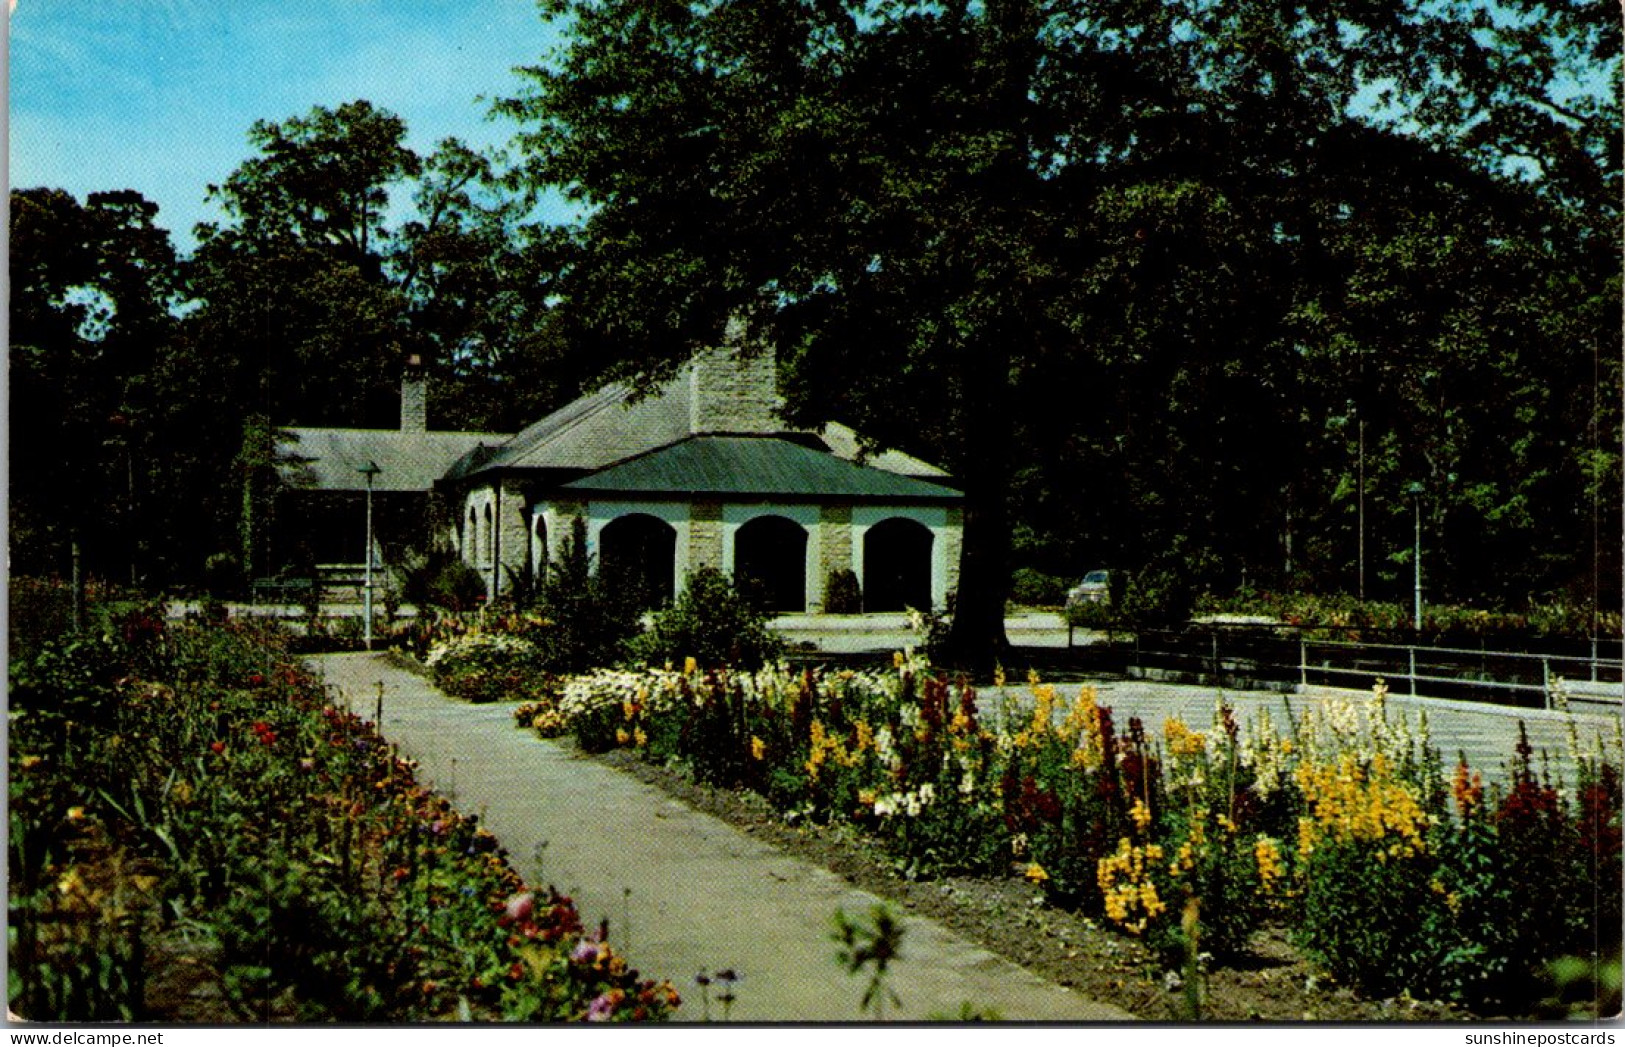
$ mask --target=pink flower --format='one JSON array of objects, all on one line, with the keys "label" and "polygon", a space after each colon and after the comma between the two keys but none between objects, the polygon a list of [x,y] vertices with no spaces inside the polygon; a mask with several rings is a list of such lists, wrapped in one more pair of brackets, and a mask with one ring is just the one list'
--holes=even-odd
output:
[{"label": "pink flower", "polygon": [[590,940],[582,939],[571,954],[571,960],[580,963],[591,963],[597,960],[599,953],[599,946]]},{"label": "pink flower", "polygon": [[610,993],[604,993],[595,998],[590,1005],[585,1019],[590,1022],[600,1022],[607,1021],[613,1016],[617,1000]]},{"label": "pink flower", "polygon": [[535,898],[533,893],[528,891],[516,895],[509,899],[505,909],[504,921],[510,923],[520,922],[530,919],[534,909]]}]

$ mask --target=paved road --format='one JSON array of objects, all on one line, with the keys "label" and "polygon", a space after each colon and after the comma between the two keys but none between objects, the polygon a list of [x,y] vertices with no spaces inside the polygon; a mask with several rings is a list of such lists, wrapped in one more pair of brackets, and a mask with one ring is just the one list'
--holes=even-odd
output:
[{"label": "paved road", "polygon": [[[611,939],[648,975],[671,978],[687,1001],[680,1014],[697,1021],[702,1012],[692,979],[698,971],[732,967],[744,974],[730,1018],[740,1021],[855,1021],[864,984],[837,968],[828,934],[834,912],[866,913],[877,899],[710,816],[697,813],[650,786],[513,726],[509,705],[472,706],[443,696],[422,679],[371,654],[312,657],[311,661],[348,706],[370,719],[383,684],[382,732],[421,764],[422,776],[495,831],[524,875],[535,877],[538,852],[544,879],[574,896],[585,920],[611,919]],[[913,1020],[958,1013],[963,1003],[993,1009],[1009,1021],[1127,1021],[1134,1016],[1049,982],[958,937],[931,921],[905,914],[905,935],[893,985],[904,1003],[895,1018]]]}]

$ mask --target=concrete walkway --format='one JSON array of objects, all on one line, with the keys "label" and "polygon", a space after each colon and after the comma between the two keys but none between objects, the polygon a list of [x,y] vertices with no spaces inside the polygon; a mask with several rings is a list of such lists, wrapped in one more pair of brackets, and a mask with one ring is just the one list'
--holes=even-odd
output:
[{"label": "concrete walkway", "polygon": [[[684,997],[681,1020],[700,1021],[703,1011],[694,975],[729,967],[743,974],[729,1018],[744,1022],[857,1021],[865,981],[838,968],[829,935],[836,910],[864,916],[879,899],[668,797],[665,793],[513,725],[510,704],[470,705],[441,695],[425,680],[368,653],[311,657],[341,700],[362,716],[373,717],[382,685],[382,733],[420,764],[422,777],[495,832],[526,879],[553,884],[573,897],[586,922],[610,919],[610,939],[647,976],[669,978]],[[1006,1021],[1109,1022],[1133,1020],[1132,1015],[1048,982],[922,918],[903,914],[905,931],[891,984],[902,1000],[898,1020],[956,1016],[963,1004],[994,1010]],[[710,1017],[721,1019],[721,1007],[713,1001]]]}]

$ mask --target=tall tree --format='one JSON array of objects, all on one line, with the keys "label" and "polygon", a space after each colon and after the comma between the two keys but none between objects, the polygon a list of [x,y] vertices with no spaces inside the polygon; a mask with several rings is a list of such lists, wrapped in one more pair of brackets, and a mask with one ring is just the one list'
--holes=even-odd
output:
[{"label": "tall tree", "polygon": [[[1400,247],[1418,220],[1444,238],[1511,237],[1561,250],[1584,240],[1617,177],[1617,162],[1596,150],[1618,118],[1609,108],[1551,104],[1564,78],[1618,55],[1618,34],[1580,17],[1540,29],[1540,0],[1506,19],[1466,4],[1064,3],[1041,0],[929,3],[558,0],[543,7],[572,26],[571,40],[497,109],[519,121],[531,184],[559,186],[589,210],[557,285],[561,329],[620,361],[621,376],[655,378],[719,335],[728,315],[745,315],[787,360],[801,420],[835,417],[950,466],[967,489],[966,549],[953,635],[965,657],[981,661],[998,646],[1010,542],[1011,476],[1025,478],[1017,492],[1108,491],[1123,554],[1141,562],[1172,546],[1269,565],[1283,579],[1326,557],[1326,408],[1344,410],[1353,381],[1316,370],[1330,346],[1356,347],[1399,376],[1415,414],[1437,418],[1440,406],[1414,390],[1429,371],[1412,346],[1366,322],[1345,289],[1349,275],[1380,261],[1383,280],[1411,280]],[[1483,252],[1437,253],[1448,294],[1431,302],[1385,301],[1375,313],[1402,322],[1417,308],[1434,328],[1482,288]],[[1534,88],[1511,82],[1534,69],[1544,77]]]},{"label": "tall tree", "polygon": [[154,225],[158,206],[131,191],[92,193],[83,204],[59,189],[13,190],[10,199],[10,480],[13,571],[67,574],[70,562],[117,581],[133,581],[147,574],[161,530],[152,526],[163,503],[152,491],[160,408],[152,374],[174,331],[170,309],[176,298],[175,256],[166,232]]},{"label": "tall tree", "polygon": [[[269,466],[266,444],[278,426],[315,425],[391,428],[397,424],[402,366],[408,356],[420,357],[435,379],[430,423],[438,427],[512,429],[537,414],[555,388],[551,383],[510,381],[547,342],[532,335],[546,292],[536,259],[547,257],[541,247],[528,247],[520,225],[522,197],[506,189],[492,159],[450,138],[425,157],[408,148],[403,120],[363,100],[278,121],[256,121],[248,136],[255,153],[210,193],[227,213],[225,222],[199,226],[199,248],[188,266],[190,290],[200,304],[186,320],[189,359],[214,378],[193,406],[217,429],[233,424],[242,428],[217,442],[208,472],[237,497],[219,499],[212,509],[220,549],[262,548],[252,510]],[[273,564],[244,564],[257,573]]]}]

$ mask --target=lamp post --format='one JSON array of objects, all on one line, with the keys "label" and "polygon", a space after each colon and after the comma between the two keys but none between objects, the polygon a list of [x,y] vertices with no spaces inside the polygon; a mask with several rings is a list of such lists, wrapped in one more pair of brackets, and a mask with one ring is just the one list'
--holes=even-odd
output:
[{"label": "lamp post", "polygon": [[1415,533],[1413,550],[1414,588],[1413,629],[1419,633],[1422,623],[1422,612],[1423,590],[1421,559],[1421,526],[1420,503],[1424,488],[1420,482],[1412,482],[1406,490],[1412,495],[1414,504]]},{"label": "lamp post", "polygon": [[373,621],[372,598],[373,525],[372,518],[372,498],[374,478],[382,471],[375,462],[369,461],[367,465],[358,470],[365,476],[366,488],[366,499],[365,524],[366,532],[363,603],[364,607],[364,644],[367,651],[372,651],[372,635]]}]

